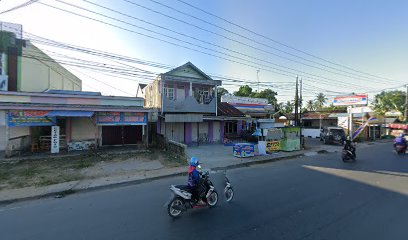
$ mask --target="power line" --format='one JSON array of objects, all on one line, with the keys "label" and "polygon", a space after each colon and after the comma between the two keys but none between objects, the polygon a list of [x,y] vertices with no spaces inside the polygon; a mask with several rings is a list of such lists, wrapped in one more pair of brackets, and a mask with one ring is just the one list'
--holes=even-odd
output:
[{"label": "power line", "polygon": [[27,2],[14,7],[9,9],[2,12],[0,12],[0,15],[6,13],[17,10],[24,7],[28,6],[34,3],[40,1],[38,0],[29,0],[31,1],[27,1]]},{"label": "power line", "polygon": [[[195,9],[221,20],[241,29],[242,29],[255,35],[263,38],[273,42],[277,44],[293,50],[302,53],[306,55],[320,60],[331,64],[351,70],[357,72],[371,76],[380,79],[384,79],[395,82],[395,80],[382,77],[373,75],[344,65],[340,64],[334,62],[312,54],[307,52],[288,45],[276,40],[266,36],[253,31],[247,28],[233,22],[202,9],[193,5],[182,0],[176,0]],[[154,0],[149,0],[152,1]]]},{"label": "power line", "polygon": [[[225,60],[236,63],[254,68],[259,68],[259,66],[266,67],[263,70],[274,73],[291,77],[298,74],[298,73],[280,69],[275,67],[271,67],[265,64],[261,64],[238,57],[228,54],[212,49],[201,46],[187,41],[176,38],[171,36],[159,33],[152,30],[140,27],[129,23],[122,20],[107,16],[103,14],[97,13],[93,11],[76,6],[77,7],[86,11],[91,12],[104,17],[121,22],[125,24],[134,26],[142,29],[148,31],[155,33],[180,42],[207,50],[215,52],[233,58],[256,65],[252,65],[238,61],[228,58],[202,51],[182,45],[165,40],[145,34],[126,28],[97,19],[86,16],[64,9],[63,9],[43,3],[39,3],[55,9],[56,9],[98,22],[121,29],[127,31],[140,35],[155,39],[164,42],[194,51]],[[337,81],[332,79],[331,79],[308,73],[307,72],[299,71],[301,73],[313,76],[307,78],[312,78],[316,77],[326,79],[333,81]],[[348,84],[341,84],[345,87],[349,87],[351,84],[357,87],[361,87],[363,86],[351,83]],[[292,71],[297,71],[296,69],[288,68]],[[287,67],[282,66],[283,68],[287,68]],[[60,2],[60,0],[56,0]],[[67,4],[72,5],[73,4]]]},{"label": "power line", "polygon": [[[314,68],[331,73],[347,77],[351,77],[356,78],[362,80],[367,80],[371,78],[363,76],[336,68],[334,68],[324,64],[304,58],[300,56],[287,52],[263,43],[256,40],[248,37],[241,34],[236,33],[230,30],[207,21],[199,18],[193,15],[186,13],[168,5],[153,0],[149,0],[155,3],[187,16],[188,16],[206,23],[243,38],[261,45],[300,59],[316,64],[320,65],[324,67],[348,74],[348,75],[331,71],[323,68],[314,66],[306,63],[283,56],[275,53],[258,48],[250,44],[245,43],[221,34],[215,32],[198,26],[180,19],[142,5],[128,0],[121,0],[155,13],[169,18],[187,25],[192,26],[200,30],[222,37],[226,39],[240,44],[253,49],[287,60],[304,65],[309,67]],[[99,5],[86,0],[82,0],[95,5]],[[383,83],[383,81],[379,81],[379,83]],[[173,32],[175,31],[169,30]],[[378,81],[379,80],[373,80]]]}]

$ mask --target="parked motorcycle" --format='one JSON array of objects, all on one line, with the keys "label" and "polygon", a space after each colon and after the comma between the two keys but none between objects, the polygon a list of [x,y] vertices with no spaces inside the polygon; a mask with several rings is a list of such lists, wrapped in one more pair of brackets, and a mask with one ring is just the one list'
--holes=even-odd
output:
[{"label": "parked motorcycle", "polygon": [[[197,200],[193,199],[190,189],[187,185],[171,185],[170,189],[171,191],[171,196],[167,204],[167,208],[168,214],[172,217],[179,217],[181,214],[189,209],[195,208],[214,207],[218,202],[218,194],[215,189],[214,185],[209,178],[209,171],[200,172],[200,178],[199,189],[203,189],[200,192],[206,193],[202,199],[206,204],[204,205],[199,205]],[[229,180],[225,174],[225,183],[224,194],[227,202],[231,202],[234,196],[234,191]],[[198,168],[201,169],[201,166]]]},{"label": "parked motorcycle", "polygon": [[402,155],[406,153],[406,151],[407,147],[402,145],[396,145],[394,148],[396,152],[398,155]]},{"label": "parked motorcycle", "polygon": [[225,198],[227,202],[231,202],[234,196],[234,191],[232,186],[229,180],[226,175],[226,172],[224,172],[225,183],[224,194]]}]

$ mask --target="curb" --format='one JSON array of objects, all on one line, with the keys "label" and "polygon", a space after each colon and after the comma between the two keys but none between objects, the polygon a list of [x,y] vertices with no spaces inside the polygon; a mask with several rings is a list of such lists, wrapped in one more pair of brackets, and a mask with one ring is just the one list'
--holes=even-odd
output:
[{"label": "curb", "polygon": [[[108,189],[115,187],[121,187],[133,185],[140,184],[161,179],[169,178],[173,177],[186,175],[186,172],[176,172],[159,176],[151,177],[147,178],[108,184],[93,187],[85,188],[77,188],[74,186],[63,191],[59,191],[51,192],[34,196],[3,200],[0,200],[0,206],[18,202],[40,199],[43,198],[56,197],[56,198],[65,196],[76,193],[82,193],[95,191],[99,190]],[[280,156],[272,158],[269,158],[252,161],[241,163],[233,164],[221,167],[215,167],[210,169],[213,171],[222,171],[228,169],[234,169],[246,167],[250,167],[252,165],[262,164],[267,163],[274,162],[286,159],[290,159],[297,158],[302,156],[306,156],[304,151],[303,153],[296,154],[289,156]],[[325,150],[321,150],[319,151],[308,151],[308,153],[324,154],[328,154],[332,153]],[[377,141],[379,144],[384,143],[393,142],[387,139],[388,140]],[[76,185],[81,182],[79,180]]]},{"label": "curb", "polygon": [[[140,184],[157,180],[179,176],[183,176],[187,174],[184,172],[176,172],[172,173],[148,178],[140,179],[115,183],[86,188],[76,188],[75,186],[67,189],[63,191],[59,191],[51,192],[34,196],[19,198],[4,200],[0,200],[0,205],[5,205],[13,203],[52,197],[60,198],[71,194],[80,193],[90,192],[95,191],[117,187],[121,187],[133,185]],[[279,161],[286,159],[292,159],[300,157],[305,155],[305,153],[300,153],[289,156],[281,156],[272,158],[262,159],[254,161],[228,165],[227,166],[211,168],[211,171],[222,171],[228,169],[234,169],[246,167],[250,167],[251,165],[255,165],[262,164]],[[320,154],[319,151],[315,153]]]}]

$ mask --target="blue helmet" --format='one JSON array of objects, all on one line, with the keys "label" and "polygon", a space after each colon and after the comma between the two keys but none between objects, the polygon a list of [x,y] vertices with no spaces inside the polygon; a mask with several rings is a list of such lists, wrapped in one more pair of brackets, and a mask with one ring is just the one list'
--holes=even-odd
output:
[{"label": "blue helmet", "polygon": [[199,164],[198,158],[194,157],[193,156],[190,160],[190,164],[189,162],[190,166],[192,166],[197,167]]}]

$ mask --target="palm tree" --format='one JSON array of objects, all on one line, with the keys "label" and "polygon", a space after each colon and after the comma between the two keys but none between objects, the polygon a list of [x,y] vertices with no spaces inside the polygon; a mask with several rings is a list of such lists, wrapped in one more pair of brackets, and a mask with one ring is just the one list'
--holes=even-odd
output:
[{"label": "palm tree", "polygon": [[317,106],[318,110],[322,110],[323,106],[323,105],[327,102],[325,101],[329,99],[322,93],[320,93],[316,95],[316,108]]},{"label": "palm tree", "polygon": [[284,106],[284,112],[287,113],[292,113],[292,112],[294,109],[294,104],[291,102],[289,101],[288,100]]},{"label": "palm tree", "polygon": [[306,109],[309,111],[314,111],[316,106],[315,107],[315,103],[314,100],[310,100],[307,102]]}]

